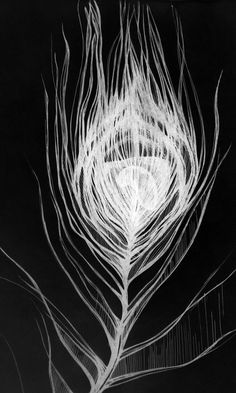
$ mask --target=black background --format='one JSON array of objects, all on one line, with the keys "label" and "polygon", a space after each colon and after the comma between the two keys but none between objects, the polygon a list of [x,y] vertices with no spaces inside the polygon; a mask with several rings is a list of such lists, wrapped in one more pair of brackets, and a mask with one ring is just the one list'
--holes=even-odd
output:
[{"label": "black background", "polygon": [[[37,185],[31,169],[33,168],[40,180],[44,194],[48,220],[53,231],[56,217],[50,207],[46,173],[44,138],[44,96],[41,75],[51,93],[52,87],[50,58],[51,38],[60,63],[63,59],[64,47],[61,31],[62,23],[71,48],[71,87],[79,70],[80,50],[80,34],[75,0],[42,0],[37,2],[10,0],[1,0],[0,7],[0,180],[0,246],[15,259],[37,279],[43,291],[67,312],[100,353],[106,353],[101,333],[88,314],[86,308],[74,299],[73,294],[57,267],[48,246],[41,222]],[[223,71],[219,94],[220,132],[219,149],[222,156],[231,144],[230,150],[219,172],[200,232],[193,246],[166,291],[153,299],[137,328],[137,336],[147,337],[157,331],[159,320],[163,323],[181,311],[210,273],[231,253],[227,261],[228,271],[235,267],[235,236],[236,160],[236,6],[234,2],[219,1],[181,2],[175,1],[175,5],[183,26],[187,62],[199,96],[209,143],[213,135],[214,125],[213,106],[214,92],[220,72]],[[40,337],[36,321],[40,321],[40,311],[44,310],[33,297],[15,285],[1,279],[0,287],[0,393],[21,393],[20,386],[12,355],[6,342],[10,344],[18,364],[26,393],[50,393],[50,387],[47,372],[47,359]],[[217,351],[188,367],[176,371],[146,377],[113,389],[114,392],[150,392],[170,393],[174,392],[209,393],[233,392],[236,387],[235,367],[236,363],[235,338]],[[162,39],[167,63],[175,83],[178,79],[175,27],[169,2],[151,1],[150,5],[157,22]],[[104,35],[104,53],[108,50],[119,28],[118,1],[100,0],[98,4],[101,10]],[[85,377],[70,363],[66,354],[56,345],[55,360],[63,375],[68,376],[73,392],[84,393],[89,390]],[[230,279],[225,294],[225,303],[230,315],[229,326],[236,326],[236,302],[235,279]],[[0,259],[0,276],[21,284],[22,273],[1,254]]]}]

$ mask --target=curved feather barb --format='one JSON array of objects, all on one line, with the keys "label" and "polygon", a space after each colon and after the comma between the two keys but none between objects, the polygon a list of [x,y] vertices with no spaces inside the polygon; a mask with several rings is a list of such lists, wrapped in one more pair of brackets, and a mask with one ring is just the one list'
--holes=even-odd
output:
[{"label": "curved feather barb", "polygon": [[[48,240],[55,257],[78,295],[101,324],[110,350],[110,357],[107,364],[100,358],[70,322],[42,293],[33,278],[27,273],[31,289],[40,296],[61,342],[77,365],[82,368],[90,383],[91,392],[101,392],[112,386],[149,374],[184,366],[209,353],[234,332],[223,330],[223,302],[222,287],[228,277],[212,288],[208,288],[211,277],[179,316],[154,336],[132,346],[128,346],[128,337],[139,316],[152,296],[172,274],[181,262],[194,240],[199,229],[219,165],[216,161],[219,126],[217,103],[218,84],[216,89],[214,105],[215,121],[215,131],[210,153],[206,154],[206,145],[202,115],[195,90],[185,62],[184,47],[181,27],[176,14],[177,46],[180,74],[177,92],[173,86],[166,63],[158,30],[149,8],[120,6],[120,30],[113,44],[106,65],[103,60],[101,18],[97,4],[93,1],[85,9],[87,28],[83,40],[83,54],[80,72],[71,111],[67,112],[66,97],[70,55],[69,45],[63,33],[65,44],[65,55],[63,67],[59,70],[55,56],[53,61],[55,94],[54,134],[49,133],[49,100],[45,89],[47,165],[50,187],[57,218],[59,239],[66,258],[66,264],[61,258],[52,244],[46,223],[40,191],[43,222]],[[52,392],[73,392],[52,363],[50,341],[48,341],[49,368]],[[88,260],[78,247],[78,237],[86,242],[94,257]],[[193,104],[198,115],[198,134],[197,138],[191,108]],[[130,288],[142,274],[142,287],[131,293]],[[192,105],[187,93],[185,75],[191,88]],[[115,300],[120,306],[120,313],[114,306]],[[147,274],[152,266],[152,274]]]}]

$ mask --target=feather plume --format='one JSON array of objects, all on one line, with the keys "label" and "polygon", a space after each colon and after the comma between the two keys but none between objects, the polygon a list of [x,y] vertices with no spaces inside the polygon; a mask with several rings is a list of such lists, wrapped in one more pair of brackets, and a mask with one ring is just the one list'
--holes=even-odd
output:
[{"label": "feather plume", "polygon": [[[177,47],[180,74],[178,88],[174,88],[166,63],[159,33],[149,7],[129,7],[125,4],[120,6],[120,30],[112,47],[105,67],[103,59],[101,17],[97,4],[93,1],[85,9],[87,27],[83,39],[83,56],[72,107],[69,114],[66,104],[67,85],[69,74],[70,48],[64,33],[65,55],[61,71],[55,55],[53,61],[53,78],[55,90],[54,111],[54,134],[50,129],[49,97],[45,88],[47,165],[50,188],[57,219],[57,229],[61,246],[66,257],[66,264],[62,259],[53,244],[47,226],[40,189],[40,200],[45,231],[55,258],[76,292],[100,324],[105,334],[110,352],[109,362],[105,363],[71,324],[43,294],[31,276],[27,273],[30,289],[41,298],[62,344],[76,363],[84,372],[90,384],[90,393],[100,393],[113,386],[153,373],[161,372],[187,365],[216,349],[221,343],[232,335],[233,331],[223,331],[223,305],[222,286],[229,277],[209,289],[208,285],[213,274],[179,316],[156,334],[130,347],[127,340],[141,313],[151,298],[170,277],[179,265],[191,246],[199,230],[220,163],[216,159],[219,130],[219,121],[217,105],[218,81],[214,100],[215,131],[210,153],[207,153],[203,120],[196,92],[186,64],[182,31],[180,23],[176,13]],[[48,351],[50,379],[53,393],[72,393],[70,387],[53,364],[49,336]],[[191,90],[192,99],[200,126],[196,134],[190,101],[186,85],[186,76]],[[88,259],[77,245],[78,238],[87,244],[95,259]],[[142,276],[143,285],[131,296],[130,287]],[[115,310],[112,299],[116,299],[120,307],[120,313]],[[213,299],[217,307],[212,309],[209,299]],[[155,265],[155,274],[146,274]]]}]

